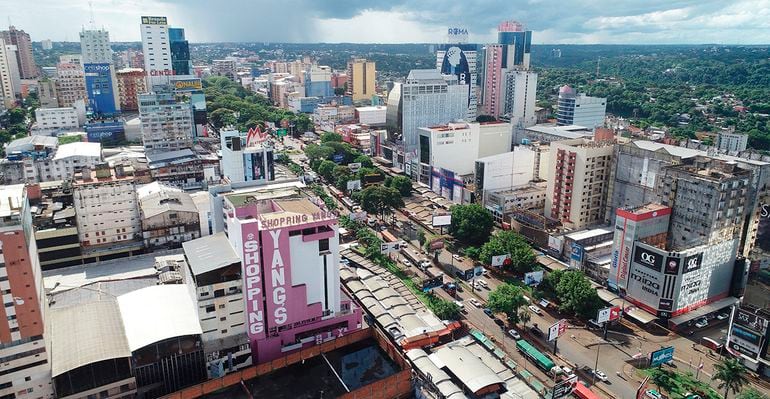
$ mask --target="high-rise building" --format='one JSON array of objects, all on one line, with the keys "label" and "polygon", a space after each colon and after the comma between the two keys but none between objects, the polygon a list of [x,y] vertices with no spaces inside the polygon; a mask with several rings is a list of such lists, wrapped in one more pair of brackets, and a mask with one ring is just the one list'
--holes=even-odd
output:
[{"label": "high-rise building", "polygon": [[169,92],[144,93],[139,95],[139,109],[141,122],[142,142],[147,153],[155,153],[179,150],[192,147],[193,127],[193,117],[191,104],[177,102],[173,94]]},{"label": "high-rise building", "polygon": [[505,86],[503,106],[503,115],[505,119],[509,119],[514,129],[521,129],[533,126],[537,123],[537,116],[535,113],[537,81],[537,73],[527,70],[512,70],[505,73]]},{"label": "high-rise building", "polygon": [[559,93],[557,109],[557,124],[562,126],[575,125],[586,127],[592,129],[599,126],[603,126],[605,117],[606,107],[606,98],[592,97],[586,95],[582,93],[578,94],[576,90],[566,85],[560,88]]},{"label": "high-rise building", "polygon": [[192,65],[190,55],[189,44],[185,37],[185,32],[183,28],[168,28],[168,34],[169,36],[173,75],[191,75]]},{"label": "high-rise building", "polygon": [[99,30],[81,30],[80,35],[82,63],[85,75],[85,82],[88,99],[88,108],[95,115],[112,115],[120,110],[115,71],[108,31],[101,29]]},{"label": "high-rise building", "polygon": [[30,37],[27,33],[22,30],[17,30],[14,26],[10,26],[8,31],[0,31],[0,37],[8,44],[16,46],[18,51],[18,57],[17,62],[20,75],[22,79],[32,79],[38,76],[39,72],[34,60],[32,50],[32,45]]},{"label": "high-rise building", "polygon": [[402,135],[405,146],[405,152],[412,152],[412,159],[417,160],[417,151],[419,147],[419,128],[433,126],[463,119],[467,116],[467,106],[468,92],[465,87],[458,85],[449,85],[438,70],[434,69],[411,70],[404,84],[401,85]]},{"label": "high-rise building", "polygon": [[[51,365],[49,361],[49,350],[44,336],[47,332],[45,326],[47,304],[32,223],[32,214],[29,208],[28,197],[36,195],[22,185],[7,185],[0,188],[0,244],[2,251],[0,258],[0,289],[3,295],[3,306],[0,306],[0,359],[2,359],[2,372],[0,372],[0,397],[9,398],[22,397],[53,398],[53,388],[51,382]],[[24,397],[18,394],[24,392]]]},{"label": "high-rise building", "polygon": [[305,96],[310,97],[328,97],[334,94],[331,83],[332,75],[331,67],[314,65],[307,71],[305,71],[305,76],[304,80],[305,86]]},{"label": "high-rise building", "polygon": [[[212,75],[223,76],[235,81],[237,77],[236,61],[233,59],[221,59],[217,60],[212,60],[212,66],[211,71]],[[298,75],[298,80],[301,76]]]},{"label": "high-rise building", "polygon": [[235,254],[240,258],[245,306],[243,317],[254,363],[265,363],[298,350],[336,339],[361,328],[361,311],[340,287],[339,226],[336,215],[325,210],[323,203],[285,186],[271,190],[219,194],[220,199],[212,198],[212,216],[224,220],[214,222],[214,226],[222,225]]},{"label": "high-rise building", "polygon": [[87,101],[88,99],[85,81],[85,73],[82,65],[74,63],[65,63],[61,62],[57,64],[56,89],[58,96],[59,107],[72,107],[79,100]]},{"label": "high-rise building", "polygon": [[55,78],[51,79],[46,77],[38,80],[38,96],[40,103],[40,108],[54,108],[58,107],[58,93],[56,87],[57,86]]},{"label": "high-rise building", "polygon": [[375,62],[359,58],[355,58],[348,61],[347,73],[348,77],[348,95],[352,96],[353,101],[361,101],[370,100],[372,96],[376,94],[376,67]]},{"label": "high-rise building", "polygon": [[120,108],[124,111],[138,111],[139,107],[138,100],[138,95],[147,92],[145,73],[143,69],[139,68],[127,68],[116,71],[116,74]]},{"label": "high-rise building", "polygon": [[172,59],[169,32],[169,28],[166,17],[152,16],[141,16],[141,33],[144,62],[144,69],[148,78],[148,88],[152,89],[155,85],[167,85],[170,81],[170,76],[174,74],[172,63]]},{"label": "high-rise building", "polygon": [[477,58],[478,50],[476,44],[455,43],[457,44],[447,44],[438,46],[436,54],[436,67],[447,80],[449,84],[455,84],[460,85],[467,89],[468,93],[468,97],[467,114],[465,118],[468,121],[474,121],[477,115],[478,89]]},{"label": "high-rise building", "polygon": [[0,102],[4,108],[10,108],[14,106],[16,101],[15,97],[14,80],[12,73],[12,67],[16,66],[15,52],[9,51],[4,41],[0,36]]},{"label": "high-rise building", "polygon": [[549,164],[547,178],[548,184],[545,208],[546,216],[561,221],[564,226],[577,230],[596,224],[604,219],[613,150],[613,144],[608,142],[596,142],[583,138],[571,140],[557,141],[551,143]]},{"label": "high-rise building", "polygon": [[[521,112],[521,114],[506,115],[505,109],[506,97],[510,99],[509,103],[513,104],[517,99],[530,101],[533,96],[523,93],[507,93],[508,90],[519,90],[535,92],[536,88],[536,76],[518,80],[518,84],[509,84],[507,74],[512,71],[528,71],[530,67],[531,31],[526,31],[521,24],[515,21],[505,21],[498,25],[498,42],[493,44],[487,44],[484,53],[483,83],[482,90],[483,105],[481,113],[497,118],[505,116],[518,124],[520,121],[529,123],[531,117],[524,112],[531,109],[534,113],[534,102],[525,106],[510,106],[511,112]],[[516,77],[512,77],[512,83],[516,83]]]},{"label": "high-rise building", "polygon": [[103,29],[93,30],[84,30],[79,33],[80,39],[82,62],[83,64],[87,64],[91,63],[95,64],[112,63],[112,51],[109,38],[109,32]]}]

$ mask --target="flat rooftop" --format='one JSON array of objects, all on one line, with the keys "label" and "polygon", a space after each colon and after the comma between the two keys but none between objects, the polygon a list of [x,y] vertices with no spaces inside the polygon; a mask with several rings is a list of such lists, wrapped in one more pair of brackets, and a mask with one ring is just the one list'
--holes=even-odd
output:
[{"label": "flat rooftop", "polygon": [[599,236],[607,234],[613,234],[614,230],[608,227],[601,227],[603,228],[592,229],[580,231],[572,233],[566,234],[565,237],[569,238],[574,241],[578,241]]}]

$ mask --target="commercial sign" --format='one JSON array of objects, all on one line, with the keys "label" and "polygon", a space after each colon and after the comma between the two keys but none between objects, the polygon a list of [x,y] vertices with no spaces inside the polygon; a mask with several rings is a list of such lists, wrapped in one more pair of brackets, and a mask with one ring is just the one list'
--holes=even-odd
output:
[{"label": "commercial sign", "polygon": [[556,384],[554,387],[551,398],[554,399],[558,399],[566,397],[570,395],[573,391],[575,387],[578,382],[578,376],[573,374],[573,375],[566,379]]},{"label": "commercial sign", "polygon": [[264,313],[262,307],[263,296],[262,289],[262,274],[261,269],[258,236],[258,225],[256,222],[242,225],[242,236],[243,248],[242,257],[243,277],[246,307],[246,318],[247,332],[249,337],[252,341],[257,340],[264,339],[265,335],[265,324]]},{"label": "commercial sign", "polygon": [[563,239],[560,237],[550,236],[549,234],[548,241],[548,247],[552,250],[558,254],[561,254],[563,246]]},{"label": "commercial sign", "polygon": [[502,266],[507,262],[509,262],[510,256],[510,254],[504,254],[502,255],[492,256],[491,262],[491,266],[497,267],[501,267]]},{"label": "commercial sign", "polygon": [[384,254],[389,254],[393,252],[396,252],[400,250],[400,246],[399,242],[395,241],[393,242],[385,242],[381,243],[381,253]]},{"label": "commercial sign", "polygon": [[109,73],[112,66],[108,63],[87,63],[83,65],[84,69],[84,73],[88,74],[95,73],[93,74],[105,73]]},{"label": "commercial sign", "polygon": [[582,262],[583,256],[583,247],[577,243],[573,242],[571,248],[571,259],[580,262]]},{"label": "commercial sign", "polygon": [[738,325],[743,326],[762,335],[766,333],[768,325],[768,320],[751,312],[741,308],[737,307],[734,314],[733,323]]},{"label": "commercial sign", "polygon": [[660,273],[663,263],[664,256],[662,255],[643,248],[637,244],[634,249],[633,261],[637,263],[645,266]]},{"label": "commercial sign", "polygon": [[430,248],[431,250],[435,250],[444,248],[444,241],[442,238],[438,237],[433,239],[430,243]]},{"label": "commercial sign", "polygon": [[760,217],[758,226],[757,231],[757,236],[755,241],[757,246],[761,249],[765,251],[770,252],[770,203],[764,203],[759,206],[760,212]]},{"label": "commercial sign", "polygon": [[542,270],[537,270],[539,271],[534,271],[526,273],[524,277],[524,283],[527,285],[537,285],[541,283],[544,277],[544,271]]},{"label": "commercial sign", "polygon": [[568,323],[566,319],[559,320],[549,327],[548,334],[548,341],[552,341],[560,337],[567,329]]},{"label": "commercial sign", "polygon": [[634,291],[633,286],[638,286],[640,290],[653,296],[657,300],[660,295],[661,286],[658,275],[651,274],[640,268],[633,267],[629,276],[628,292]]},{"label": "commercial sign", "polygon": [[657,350],[651,353],[649,367],[655,367],[661,365],[670,361],[673,359],[674,347],[668,347]]},{"label": "commercial sign", "polygon": [[142,16],[141,18],[142,24],[149,25],[167,25],[167,18],[165,17],[149,16]]},{"label": "commercial sign", "polygon": [[620,306],[614,306],[601,309],[597,313],[596,323],[601,324],[610,321],[614,321],[620,317]]},{"label": "commercial sign", "polygon": [[688,256],[684,260],[684,268],[683,273],[688,273],[699,270],[701,266],[703,255],[703,253],[699,253],[697,254]]},{"label": "commercial sign", "polygon": [[665,274],[676,275],[679,273],[679,268],[680,258],[674,257],[667,257],[664,272]]},{"label": "commercial sign", "polygon": [[265,280],[267,303],[267,316],[271,321],[271,334],[276,328],[285,324],[288,320],[287,287],[287,283],[290,283],[290,254],[285,250],[289,248],[288,239],[288,234],[282,234],[284,230],[279,229],[265,231],[262,235],[263,243],[270,244],[265,247],[263,253],[263,258],[265,262],[264,271],[270,271],[269,285]]},{"label": "commercial sign", "polygon": [[361,169],[362,165],[361,163],[351,163],[347,165],[351,172],[355,174],[356,173]]},{"label": "commercial sign", "polygon": [[434,227],[447,226],[451,224],[451,214],[446,214],[442,215],[433,215],[432,222],[432,227]]},{"label": "commercial sign", "polygon": [[196,78],[194,79],[190,79],[174,80],[173,83],[174,89],[177,91],[193,91],[202,90],[202,84],[201,79]]},{"label": "commercial sign", "polygon": [[173,70],[171,69],[162,69],[164,70],[156,69],[158,70],[154,69],[149,71],[150,76],[174,76],[175,74]]}]

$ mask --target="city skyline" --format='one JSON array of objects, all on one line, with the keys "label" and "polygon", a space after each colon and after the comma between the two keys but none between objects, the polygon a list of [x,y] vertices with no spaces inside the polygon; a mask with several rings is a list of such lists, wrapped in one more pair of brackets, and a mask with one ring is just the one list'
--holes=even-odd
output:
[{"label": "city skyline", "polygon": [[[634,1],[630,2],[580,1],[558,6],[551,0],[526,0],[504,3],[477,1],[462,7],[447,7],[436,1],[419,1],[397,0],[385,4],[374,2],[347,2],[292,0],[278,4],[262,0],[254,2],[235,0],[227,1],[229,7],[207,7],[201,2],[134,0],[122,2],[112,0],[93,4],[94,27],[107,29],[114,42],[132,42],[140,40],[136,26],[126,21],[138,20],[141,15],[167,15],[171,24],[188,27],[190,42],[286,42],[309,43],[313,42],[404,43],[434,43],[444,41],[447,27],[461,27],[469,30],[471,43],[494,42],[497,24],[501,18],[521,21],[534,32],[534,44],[770,44],[770,0],[753,1],[743,0],[726,4],[714,1]],[[0,7],[9,11],[3,24],[11,24],[28,32],[34,40],[77,41],[79,30],[90,27],[91,13],[88,1],[78,0],[64,5],[48,0],[33,3],[16,0],[0,0]],[[295,26],[286,22],[289,15]]]}]

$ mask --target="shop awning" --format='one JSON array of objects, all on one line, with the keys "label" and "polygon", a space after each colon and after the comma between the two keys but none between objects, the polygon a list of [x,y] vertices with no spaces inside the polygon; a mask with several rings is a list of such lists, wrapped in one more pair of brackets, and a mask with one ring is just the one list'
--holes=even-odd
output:
[{"label": "shop awning", "polygon": [[628,316],[642,323],[643,324],[647,324],[657,319],[657,317],[641,309],[634,307],[625,309],[624,315]]},{"label": "shop awning", "polygon": [[670,319],[670,323],[677,326],[692,320],[699,318],[708,314],[736,304],[739,300],[734,297],[728,297],[705,305],[679,316],[674,317]]}]

